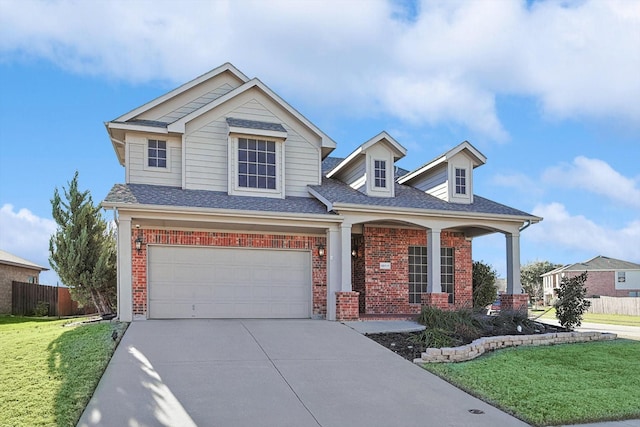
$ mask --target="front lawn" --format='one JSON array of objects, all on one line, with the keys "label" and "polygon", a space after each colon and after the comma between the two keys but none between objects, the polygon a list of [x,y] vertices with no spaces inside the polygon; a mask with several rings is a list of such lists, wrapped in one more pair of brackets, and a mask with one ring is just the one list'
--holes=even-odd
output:
[{"label": "front lawn", "polygon": [[62,326],[70,323],[70,319],[62,320],[7,316],[0,316],[0,421],[0,426],[75,426],[82,412],[89,400],[115,348],[115,343],[111,336],[115,329],[121,337],[126,327],[125,323],[96,323],[74,326]]},{"label": "front lawn", "polygon": [[623,340],[560,345],[545,347],[523,347],[501,350],[472,361],[454,364],[428,364],[424,367],[463,389],[528,422],[537,426],[582,423],[605,420],[640,418],[640,371],[639,366],[640,342]]},{"label": "front lawn", "polygon": [[[628,326],[633,326],[640,327],[640,316],[621,315],[613,314],[603,314],[585,313],[581,322]],[[556,319],[555,314],[555,309],[551,308],[548,312],[536,311],[531,311],[531,317],[536,317],[544,313],[540,318],[540,320],[549,319]]]}]

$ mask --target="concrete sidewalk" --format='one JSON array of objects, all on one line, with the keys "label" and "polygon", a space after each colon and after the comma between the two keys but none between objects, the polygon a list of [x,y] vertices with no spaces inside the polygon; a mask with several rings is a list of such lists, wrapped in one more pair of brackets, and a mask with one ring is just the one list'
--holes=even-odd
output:
[{"label": "concrete sidewalk", "polygon": [[244,426],[304,427],[417,426],[433,425],[454,426],[526,426],[523,422],[465,393],[340,323],[314,320],[168,320],[135,322],[130,325],[80,421],[79,426]]}]

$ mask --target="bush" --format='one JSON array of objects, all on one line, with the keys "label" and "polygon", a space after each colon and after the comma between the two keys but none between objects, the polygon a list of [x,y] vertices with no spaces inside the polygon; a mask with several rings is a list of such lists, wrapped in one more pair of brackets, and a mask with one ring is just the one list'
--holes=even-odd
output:
[{"label": "bush", "polygon": [[586,301],[587,290],[584,285],[587,279],[587,271],[577,276],[571,278],[563,277],[558,292],[558,297],[555,304],[556,312],[556,316],[562,326],[572,331],[577,326],[581,326],[582,317],[591,305],[590,301]]},{"label": "bush", "polygon": [[48,315],[49,309],[49,303],[44,301],[38,301],[35,308],[34,309],[34,316],[39,317],[43,317]]},{"label": "bush", "polygon": [[491,304],[496,300],[497,294],[497,288],[496,284],[497,273],[491,266],[482,262],[476,261],[473,264],[472,276],[473,298],[473,307],[477,309],[483,308]]}]

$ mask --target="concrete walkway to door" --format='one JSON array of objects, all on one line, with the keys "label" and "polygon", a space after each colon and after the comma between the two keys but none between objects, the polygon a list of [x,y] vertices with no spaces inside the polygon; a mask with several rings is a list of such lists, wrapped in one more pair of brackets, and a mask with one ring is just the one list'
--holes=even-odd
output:
[{"label": "concrete walkway to door", "polygon": [[83,426],[271,426],[275,427],[410,426],[526,426],[526,424],[465,393],[340,323],[315,320],[151,320],[132,323],[119,345],[78,425]]}]

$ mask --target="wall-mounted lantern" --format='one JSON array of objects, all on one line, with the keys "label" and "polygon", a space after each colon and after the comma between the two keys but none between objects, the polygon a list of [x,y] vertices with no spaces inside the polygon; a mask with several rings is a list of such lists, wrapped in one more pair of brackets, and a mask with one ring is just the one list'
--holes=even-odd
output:
[{"label": "wall-mounted lantern", "polygon": [[135,247],[139,255],[141,252],[143,241],[143,239],[142,234],[140,229],[140,225],[136,225],[136,229],[138,230],[138,235],[136,239],[135,240]]},{"label": "wall-mounted lantern", "polygon": [[324,257],[325,255],[325,246],[321,243],[317,246],[318,250],[318,256],[320,257]]}]

